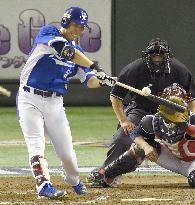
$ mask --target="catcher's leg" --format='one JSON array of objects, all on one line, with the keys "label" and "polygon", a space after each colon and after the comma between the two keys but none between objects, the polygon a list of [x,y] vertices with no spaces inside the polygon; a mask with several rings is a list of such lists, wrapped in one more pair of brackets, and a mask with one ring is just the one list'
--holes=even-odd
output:
[{"label": "catcher's leg", "polygon": [[[112,162],[116,159],[126,151],[130,149],[131,145],[133,142],[129,136],[125,134],[125,133],[123,129],[124,128],[118,127],[118,129],[114,135],[113,136],[113,142],[112,142],[110,150],[107,153],[107,158],[103,164],[102,168],[103,167],[104,167]],[[138,125],[143,116],[145,116],[147,113],[144,111],[140,109],[135,109],[135,105],[131,105],[126,108],[125,112],[127,116],[128,120],[136,125]]]},{"label": "catcher's leg", "polygon": [[[91,182],[91,180],[97,178],[93,176],[96,176],[98,172],[97,170],[101,170],[100,169],[105,167],[114,161],[121,155],[125,152],[130,149],[131,145],[133,142],[124,132],[122,128],[119,126],[117,131],[114,135],[112,145],[111,143],[111,147],[107,153],[107,158],[104,162],[102,166],[91,171],[91,172],[87,178],[87,180]],[[140,109],[134,109],[134,107],[128,107],[128,119],[136,125],[139,124],[140,121],[145,114],[147,114],[147,113]],[[126,162],[124,166],[126,166],[129,164],[127,163]],[[129,163],[131,163],[131,159],[129,158]],[[106,186],[105,184],[101,185],[99,186]],[[126,169],[128,170],[128,166]],[[127,161],[128,159],[128,158],[126,159]],[[97,183],[94,184],[97,185]]]},{"label": "catcher's leg", "polygon": [[162,146],[161,149],[161,153],[156,163],[162,167],[187,177],[188,181],[190,187],[195,188],[195,161],[184,161],[176,157],[164,146]]},{"label": "catcher's leg", "polygon": [[130,136],[125,135],[125,134],[122,128],[119,128],[115,134],[114,135],[113,141],[111,145],[111,147],[107,153],[107,157],[105,161],[102,166],[95,169],[91,171],[87,178],[87,181],[93,184],[93,186],[107,187],[108,186],[104,183],[98,183],[94,181],[96,179],[98,172],[100,169],[105,167],[111,163],[115,160],[126,151],[129,149],[132,143],[132,140],[128,137]]},{"label": "catcher's leg", "polygon": [[94,186],[106,187],[106,185],[111,186],[115,183],[115,180],[118,176],[126,173],[135,171],[135,170],[143,161],[145,157],[144,151],[140,149],[134,144],[132,144],[131,148],[120,156],[115,160],[111,163],[103,168],[101,168],[95,172],[91,173],[88,177],[88,181],[92,183],[93,187]]}]

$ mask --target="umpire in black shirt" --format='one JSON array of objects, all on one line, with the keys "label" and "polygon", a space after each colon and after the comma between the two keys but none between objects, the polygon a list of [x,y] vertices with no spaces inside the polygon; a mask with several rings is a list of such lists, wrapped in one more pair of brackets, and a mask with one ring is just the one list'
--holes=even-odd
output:
[{"label": "umpire in black shirt", "polygon": [[[157,38],[150,41],[147,47],[142,52],[142,58],[136,60],[124,67],[120,73],[118,77],[118,81],[133,87],[140,89],[147,86],[151,89],[151,93],[155,95],[159,95],[164,89],[174,83],[177,83],[182,86],[188,92],[192,93],[192,97],[195,99],[195,84],[194,86],[192,75],[185,65],[184,65],[176,59],[171,56],[170,48],[166,41]],[[112,104],[114,110],[119,121],[119,124],[117,132],[114,135],[113,141],[110,149],[107,154],[107,158],[101,167],[104,167],[112,162],[127,150],[129,149],[132,143],[131,139],[128,137],[128,133],[136,126],[138,125],[141,120],[143,116],[156,113],[158,105],[155,103],[144,97],[132,92],[129,92],[128,90],[117,85],[116,84],[111,92],[110,97]],[[190,102],[190,109],[195,113],[195,100]],[[93,175],[94,171],[93,169],[90,175]]]}]

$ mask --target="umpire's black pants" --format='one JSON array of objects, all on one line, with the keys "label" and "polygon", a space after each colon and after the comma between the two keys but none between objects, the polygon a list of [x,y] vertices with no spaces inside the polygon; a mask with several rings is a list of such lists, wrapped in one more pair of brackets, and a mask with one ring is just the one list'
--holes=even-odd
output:
[{"label": "umpire's black pants", "polygon": [[[112,162],[116,159],[122,154],[129,149],[131,145],[133,142],[131,138],[127,135],[125,133],[122,127],[118,126],[118,130],[116,132],[113,136],[113,139],[108,152],[107,153],[107,157],[102,167],[104,167]],[[130,106],[125,109],[125,112],[127,116],[127,117],[130,121],[136,125],[138,125],[140,122],[143,116],[148,115],[146,114],[151,114],[151,112],[147,112],[141,109],[138,109]]]}]

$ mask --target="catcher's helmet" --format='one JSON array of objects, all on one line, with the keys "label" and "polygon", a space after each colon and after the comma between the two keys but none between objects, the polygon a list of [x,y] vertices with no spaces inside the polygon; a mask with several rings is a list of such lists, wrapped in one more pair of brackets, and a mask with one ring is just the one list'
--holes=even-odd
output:
[{"label": "catcher's helmet", "polygon": [[70,22],[74,22],[75,24],[82,25],[88,28],[89,28],[87,24],[88,22],[88,16],[87,12],[83,9],[79,7],[70,7],[70,8],[66,10],[61,21],[61,25],[64,29],[65,28],[69,25]]},{"label": "catcher's helmet", "polygon": [[[171,54],[170,53],[170,48],[167,42],[163,40],[159,39],[161,38],[155,38],[157,39],[152,39],[148,44],[148,45],[142,52],[142,57],[144,61],[150,70],[152,72],[156,72],[163,71],[168,73],[170,72],[169,59]],[[151,58],[151,57],[155,55],[162,55],[163,57],[162,63],[159,65],[154,64],[154,63]]]},{"label": "catcher's helmet", "polygon": [[160,96],[164,98],[167,98],[169,96],[176,96],[180,97],[187,102],[191,101],[192,98],[191,93],[187,93],[183,87],[177,83],[173,83],[173,84],[165,88],[162,93],[159,93]]},{"label": "catcher's helmet", "polygon": [[[173,83],[173,84],[165,88],[161,94],[161,97],[165,98],[173,102],[183,106],[187,107],[187,102],[191,99],[191,95],[187,93],[183,87],[176,83]],[[187,110],[183,113],[174,110],[174,109],[167,107],[164,105],[160,105],[158,109],[159,114],[168,121],[177,123],[178,122],[187,122],[189,119],[189,114]]]}]

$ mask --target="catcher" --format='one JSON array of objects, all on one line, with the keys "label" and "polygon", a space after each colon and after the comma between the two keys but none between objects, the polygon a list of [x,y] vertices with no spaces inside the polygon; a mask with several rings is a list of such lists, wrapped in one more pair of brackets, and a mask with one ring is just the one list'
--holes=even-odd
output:
[{"label": "catcher", "polygon": [[[164,168],[187,177],[190,187],[195,188],[195,114],[187,110],[183,113],[178,112],[163,105],[160,105],[156,114],[143,117],[139,125],[131,132],[130,136],[134,141],[130,149],[104,168],[91,175],[91,180],[88,176],[89,181],[93,182],[93,185],[106,186],[112,186],[119,175],[129,172],[133,172],[143,161],[145,157]],[[167,87],[161,95],[165,97],[171,101],[187,107],[187,103],[192,99],[185,91],[185,90],[178,85],[173,90],[173,86]],[[128,169],[124,166],[129,160]]]}]

